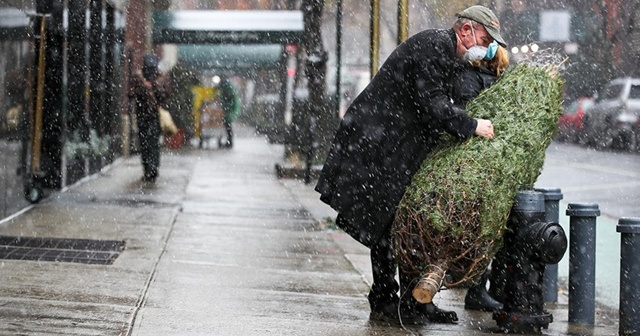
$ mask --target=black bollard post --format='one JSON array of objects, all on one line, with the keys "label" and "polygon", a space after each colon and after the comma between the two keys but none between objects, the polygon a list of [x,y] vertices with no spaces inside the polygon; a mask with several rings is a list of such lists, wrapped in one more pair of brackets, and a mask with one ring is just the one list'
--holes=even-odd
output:
[{"label": "black bollard post", "polygon": [[[544,195],[545,203],[545,221],[548,222],[559,223],[559,201],[563,198],[563,194],[561,193],[561,189],[555,188],[548,189],[544,188],[534,189]],[[543,295],[544,301],[553,303],[557,302],[558,294],[558,264],[546,264],[543,279]]]},{"label": "black bollard post", "polygon": [[314,150],[318,146],[314,136],[317,126],[317,118],[312,116],[309,117],[308,134],[308,145],[306,159],[306,166],[304,180],[304,184],[310,184],[312,179],[312,170]]},{"label": "black bollard post", "polygon": [[566,213],[570,218],[570,237],[569,242],[570,246],[569,273],[569,322],[581,325],[593,325],[595,318],[595,274],[596,226],[596,217],[600,215],[600,211],[597,204],[591,203],[569,203]]},{"label": "black bollard post", "polygon": [[619,325],[619,335],[631,336],[634,335],[640,335],[640,302],[640,283],[637,278],[640,273],[640,217],[628,217],[619,219],[616,231],[621,233],[620,285],[619,316],[620,320]]}]

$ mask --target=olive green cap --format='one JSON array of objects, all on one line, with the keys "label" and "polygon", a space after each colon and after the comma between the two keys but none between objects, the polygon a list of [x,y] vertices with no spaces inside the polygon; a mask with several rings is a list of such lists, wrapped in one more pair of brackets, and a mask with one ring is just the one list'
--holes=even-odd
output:
[{"label": "olive green cap", "polygon": [[470,19],[483,25],[491,37],[499,43],[502,46],[506,48],[507,45],[502,37],[500,33],[500,24],[498,19],[496,15],[488,8],[481,5],[474,5],[457,14],[457,17]]}]

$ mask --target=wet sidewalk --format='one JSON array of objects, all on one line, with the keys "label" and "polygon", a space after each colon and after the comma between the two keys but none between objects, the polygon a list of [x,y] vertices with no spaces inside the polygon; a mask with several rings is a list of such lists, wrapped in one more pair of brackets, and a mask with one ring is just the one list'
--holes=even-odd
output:
[{"label": "wet sidewalk", "polygon": [[[437,295],[436,302],[440,307],[455,310],[461,320],[455,324],[434,324],[421,327],[379,325],[368,321],[369,308],[366,296],[371,280],[368,251],[345,234],[323,225],[336,214],[320,201],[311,186],[296,180],[278,180],[273,167],[283,159],[283,148],[245,130],[231,150],[185,150],[178,153],[163,153],[159,180],[153,185],[140,183],[141,167],[138,157],[123,158],[97,176],[81,182],[0,224],[0,236],[59,238],[73,244],[77,239],[122,242],[125,249],[111,251],[111,264],[99,264],[99,252],[84,256],[84,262],[54,262],[31,260],[0,260],[0,335],[364,335],[484,335],[498,332],[490,313],[468,312],[463,309],[464,290],[446,290]],[[558,304],[548,307],[555,319],[543,335],[617,335],[617,323],[610,312],[598,310],[596,328],[580,329],[568,325],[567,297],[561,293]],[[41,253],[35,249],[25,255]]]}]

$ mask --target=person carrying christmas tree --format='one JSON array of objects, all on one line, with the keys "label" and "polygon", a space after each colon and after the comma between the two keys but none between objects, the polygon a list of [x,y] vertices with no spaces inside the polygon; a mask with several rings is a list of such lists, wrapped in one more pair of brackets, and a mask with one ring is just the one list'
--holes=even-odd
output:
[{"label": "person carrying christmas tree", "polygon": [[315,190],[321,194],[320,199],[339,213],[335,223],[355,239],[370,248],[374,282],[368,296],[372,320],[410,324],[422,324],[430,322],[450,323],[457,321],[457,313],[440,309],[432,303],[420,304],[408,292],[413,280],[400,271],[400,287],[395,279],[397,264],[391,249],[390,232],[396,209],[408,185],[421,163],[436,146],[442,134],[447,133],[460,140],[478,136],[492,139],[494,135],[492,121],[471,118],[464,109],[452,103],[451,94],[453,83],[466,66],[463,60],[470,61],[483,59],[487,53],[487,47],[494,41],[506,48],[500,32],[500,24],[494,13],[484,6],[472,6],[461,12],[451,29],[427,29],[412,36],[394,50],[368,85],[355,99],[347,110],[338,128]]}]

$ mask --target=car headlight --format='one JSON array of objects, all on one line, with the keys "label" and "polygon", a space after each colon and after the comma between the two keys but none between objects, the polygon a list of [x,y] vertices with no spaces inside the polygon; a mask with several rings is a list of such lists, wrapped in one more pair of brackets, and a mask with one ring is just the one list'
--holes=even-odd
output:
[{"label": "car headlight", "polygon": [[634,114],[622,113],[617,116],[617,121],[620,123],[626,123],[633,124],[637,122],[638,120],[638,116]]}]

